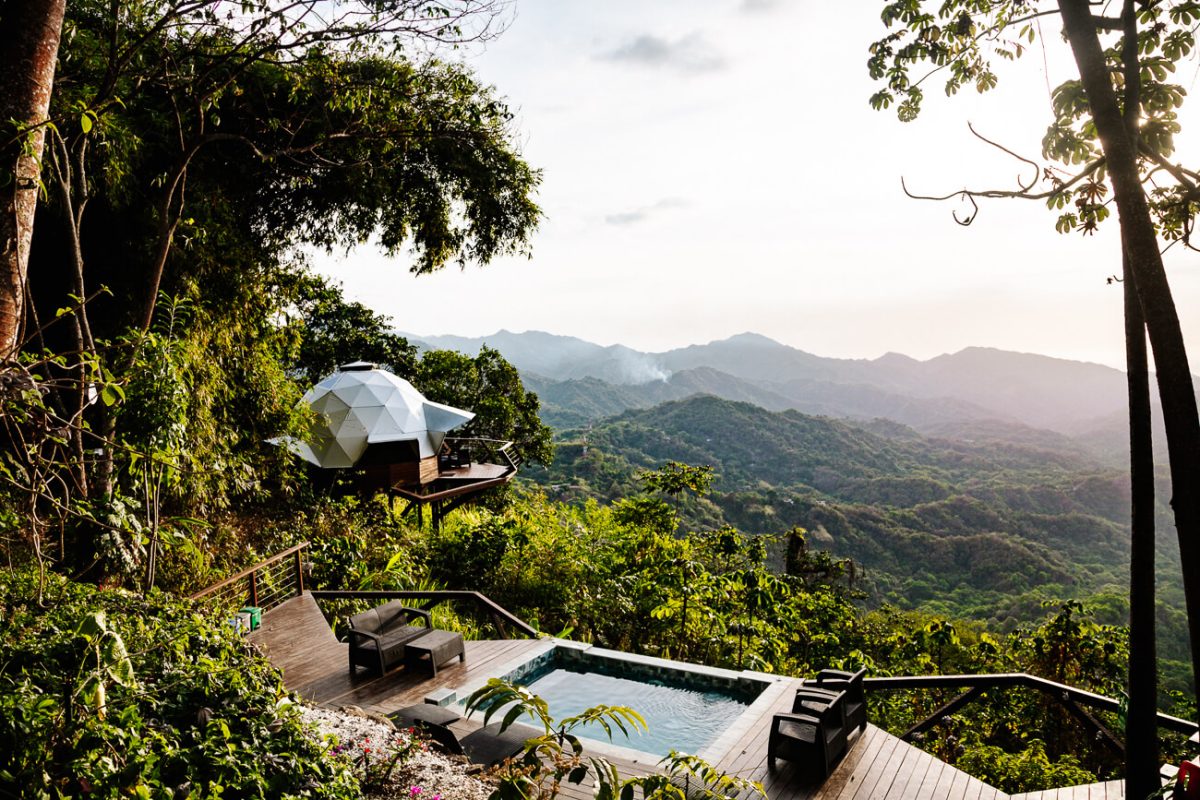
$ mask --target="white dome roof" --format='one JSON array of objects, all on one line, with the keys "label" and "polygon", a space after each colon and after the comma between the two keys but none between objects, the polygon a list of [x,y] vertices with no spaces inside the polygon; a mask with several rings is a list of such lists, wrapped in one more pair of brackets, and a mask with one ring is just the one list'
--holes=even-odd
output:
[{"label": "white dome roof", "polygon": [[344,366],[312,387],[302,398],[321,418],[314,425],[306,442],[286,438],[281,443],[311,463],[324,468],[342,468],[354,466],[371,445],[411,441],[422,459],[436,455],[447,432],[471,420],[475,414],[427,400],[410,382],[362,361]]}]

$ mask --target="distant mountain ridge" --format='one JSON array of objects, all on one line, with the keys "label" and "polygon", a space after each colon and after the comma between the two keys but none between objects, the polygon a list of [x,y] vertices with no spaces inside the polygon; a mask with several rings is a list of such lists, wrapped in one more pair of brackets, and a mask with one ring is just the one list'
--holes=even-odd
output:
[{"label": "distant mountain ridge", "polygon": [[485,344],[498,350],[521,371],[542,399],[546,421],[559,427],[583,424],[627,409],[646,408],[699,393],[753,403],[774,412],[791,408],[807,413],[855,419],[888,418],[925,432],[968,437],[975,428],[992,437],[1010,438],[1005,429],[1021,440],[1031,439],[1031,430],[1050,432],[1046,438],[1075,437],[1095,454],[1118,459],[1125,449],[1122,427],[1112,421],[1123,418],[1126,406],[1125,373],[1103,365],[974,346],[923,361],[892,352],[875,359],[838,359],[814,355],[752,332],[659,353],[645,353],[620,345],[605,347],[576,338],[539,332],[515,333],[503,330],[486,337],[408,336],[419,347],[453,349],[474,354]]}]

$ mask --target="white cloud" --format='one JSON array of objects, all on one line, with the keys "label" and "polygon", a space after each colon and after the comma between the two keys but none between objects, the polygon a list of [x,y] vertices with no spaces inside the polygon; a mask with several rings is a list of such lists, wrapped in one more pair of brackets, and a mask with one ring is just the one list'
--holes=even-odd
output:
[{"label": "white cloud", "polygon": [[703,73],[725,68],[726,61],[719,51],[697,31],[674,41],[648,34],[639,35],[615,48],[599,55],[601,60],[658,68],[669,68],[688,73]]},{"label": "white cloud", "polygon": [[610,225],[622,226],[643,223],[664,210],[687,207],[687,202],[680,198],[670,197],[665,198],[650,206],[641,207],[634,210],[609,214],[605,216],[605,222]]}]

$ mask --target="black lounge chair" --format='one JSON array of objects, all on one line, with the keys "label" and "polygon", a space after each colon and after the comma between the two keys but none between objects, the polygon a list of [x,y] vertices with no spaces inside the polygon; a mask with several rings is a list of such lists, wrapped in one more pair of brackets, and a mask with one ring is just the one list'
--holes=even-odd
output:
[{"label": "black lounge chair", "polygon": [[843,691],[846,695],[845,714],[849,728],[857,728],[861,731],[865,729],[867,722],[867,706],[864,685],[866,671],[864,667],[856,672],[828,669],[819,671],[814,686],[806,683],[804,689],[817,688],[833,692]]},{"label": "black lounge chair", "polygon": [[[349,666],[351,674],[355,674],[359,666],[385,674],[389,668],[404,661],[405,655],[405,645],[432,630],[430,613],[424,610],[405,607],[396,599],[377,607],[348,618],[349,656]],[[424,627],[408,624],[418,618],[424,621]]]},{"label": "black lounge chair", "polygon": [[447,726],[461,719],[461,715],[454,709],[427,703],[422,703],[402,708],[388,715],[395,725],[400,728],[422,728],[429,724]]},{"label": "black lounge chair", "polygon": [[785,759],[796,764],[801,780],[807,783],[819,783],[828,777],[846,752],[848,731],[845,715],[845,692],[837,692],[830,697],[826,692],[807,692],[801,688],[793,704],[794,712],[777,714],[773,717],[768,746],[768,766],[773,769],[777,758]]},{"label": "black lounge chair", "polygon": [[544,731],[530,726],[516,723],[501,731],[501,722],[494,723],[472,732],[460,738],[446,725],[426,722],[420,725],[420,729],[447,752],[454,755],[462,755],[474,763],[492,766],[523,751],[528,740],[543,735]]}]

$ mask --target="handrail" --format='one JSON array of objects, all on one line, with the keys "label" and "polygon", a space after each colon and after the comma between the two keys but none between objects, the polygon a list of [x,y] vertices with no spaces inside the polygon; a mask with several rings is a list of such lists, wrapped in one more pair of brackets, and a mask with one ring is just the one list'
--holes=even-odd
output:
[{"label": "handrail", "polygon": [[297,596],[304,592],[303,573],[301,562],[301,552],[309,546],[309,542],[302,542],[241,571],[233,576],[188,596],[192,600],[200,600],[242,580],[249,578],[249,591],[253,605],[257,605],[257,583],[256,576],[267,568],[290,556],[294,557],[296,562],[295,583]]},{"label": "handrail", "polygon": [[433,601],[424,605],[422,610],[429,610],[442,602],[449,600],[469,600],[482,607],[489,613],[497,627],[503,634],[506,623],[533,638],[540,637],[540,632],[480,592],[464,590],[311,590],[310,595],[315,599],[416,599]]},{"label": "handrail", "polygon": [[[864,678],[864,689],[873,690],[931,689],[938,688],[970,688],[968,692],[945,705],[931,716],[908,731],[901,738],[909,737],[931,727],[937,720],[975,698],[986,689],[1021,687],[1037,690],[1063,704],[1074,714],[1077,709],[1071,707],[1077,704],[1104,711],[1117,712],[1122,706],[1117,700],[1026,673],[906,676]],[[1199,729],[1196,723],[1157,712],[1158,727],[1190,736]]]},{"label": "handrail", "polygon": [[498,444],[503,445],[508,444],[512,444],[512,440],[504,440],[486,437],[452,437],[446,436],[443,441],[452,442],[481,442],[491,444]]},{"label": "handrail", "polygon": [[444,441],[456,445],[478,443],[484,446],[489,452],[501,454],[514,471],[519,467],[521,460],[519,454],[514,453],[515,443],[511,440],[504,440],[485,437],[445,437]]}]

